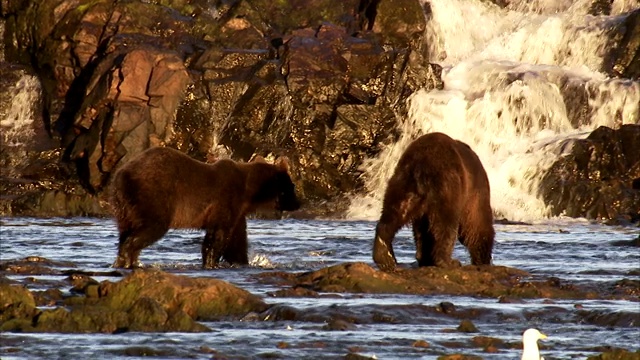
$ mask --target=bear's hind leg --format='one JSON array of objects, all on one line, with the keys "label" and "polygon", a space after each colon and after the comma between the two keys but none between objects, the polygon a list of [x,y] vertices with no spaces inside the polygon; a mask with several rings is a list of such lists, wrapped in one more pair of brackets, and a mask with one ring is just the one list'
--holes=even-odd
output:
[{"label": "bear's hind leg", "polygon": [[134,268],[139,266],[139,256],[142,250],[143,249],[153,244],[163,236],[168,231],[168,227],[159,226],[158,223],[151,226],[147,226],[141,229],[122,231],[119,239],[118,256],[113,266],[115,268]]},{"label": "bear's hind leg", "polygon": [[202,254],[203,268],[208,269],[216,268],[220,259],[225,251],[228,244],[225,238],[227,235],[225,231],[218,227],[219,228],[211,228],[207,229],[202,246]]},{"label": "bear's hind leg", "polygon": [[469,213],[468,218],[462,224],[460,234],[461,234],[460,241],[467,249],[473,265],[490,265],[492,260],[492,253],[494,244],[495,232],[493,225],[493,220],[492,211],[489,205],[488,201],[477,204],[477,210]]},{"label": "bear's hind leg", "polygon": [[459,217],[454,211],[448,214],[442,208],[439,212],[431,217],[430,225],[430,232],[434,239],[430,254],[431,258],[430,260],[435,266],[444,268],[457,267],[461,265],[459,261],[453,259],[452,256],[455,243],[458,238]]},{"label": "bear's hind leg", "polygon": [[222,254],[222,258],[231,264],[247,265],[249,263],[248,254],[248,243],[246,227],[246,220],[243,216],[238,222],[228,239],[228,243]]},{"label": "bear's hind leg", "polygon": [[413,232],[416,248],[416,259],[419,267],[428,266],[434,266],[435,264],[432,257],[434,242],[435,240],[433,235],[429,230],[429,222],[427,217],[424,216],[417,220],[414,220],[412,224]]},{"label": "bear's hind leg", "polygon": [[474,236],[466,237],[460,241],[467,247],[473,266],[474,265],[489,265],[491,264],[494,239],[495,234],[493,228],[474,234]]}]

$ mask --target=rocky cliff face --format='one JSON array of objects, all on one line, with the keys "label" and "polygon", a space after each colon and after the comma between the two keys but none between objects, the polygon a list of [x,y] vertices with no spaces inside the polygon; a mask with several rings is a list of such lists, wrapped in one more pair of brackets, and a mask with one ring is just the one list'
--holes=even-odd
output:
[{"label": "rocky cliff face", "polygon": [[100,196],[117,166],[148,146],[173,146],[201,160],[226,156],[245,161],[257,154],[267,157],[285,154],[292,158],[299,188],[306,199],[328,199],[357,189],[358,165],[392,135],[396,117],[405,112],[405,98],[418,88],[439,86],[439,68],[420,57],[425,20],[418,1],[339,2],[313,1],[297,2],[201,1],[128,2],[104,1],[85,2],[53,0],[35,3],[8,1],[3,13],[7,26],[5,37],[7,60],[32,65],[43,83],[43,122],[51,137],[59,141],[61,160],[72,165],[84,190]]},{"label": "rocky cliff face", "polygon": [[[171,146],[201,160],[229,157],[246,161],[257,154],[269,158],[285,154],[292,160],[294,179],[303,198],[315,204],[332,204],[320,211],[339,211],[346,195],[361,190],[359,165],[393,140],[397,119],[406,115],[406,100],[415,90],[441,88],[440,67],[425,59],[425,10],[418,0],[285,1],[207,0],[113,1],[46,0],[33,2],[2,0],[3,44],[3,87],[12,87],[21,72],[33,73],[41,82],[33,135],[20,146],[9,146],[3,135],[2,170],[0,211],[7,215],[94,215],[109,214],[103,199],[112,173],[130,157],[151,146]],[[636,11],[618,29],[611,46],[610,74],[638,78],[638,34],[640,11]]]}]

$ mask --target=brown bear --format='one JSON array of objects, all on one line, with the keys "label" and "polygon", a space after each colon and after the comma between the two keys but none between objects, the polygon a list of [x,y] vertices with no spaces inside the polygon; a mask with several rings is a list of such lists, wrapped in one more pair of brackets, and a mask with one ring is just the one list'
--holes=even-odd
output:
[{"label": "brown bear", "polygon": [[292,211],[298,209],[300,205],[295,193],[295,188],[288,172],[288,162],[286,158],[277,159],[276,164],[268,164],[264,159],[247,163],[240,163],[227,159],[219,160],[211,164],[198,161],[176,150],[162,147],[154,147],[143,152],[127,163],[117,171],[112,186],[111,200],[119,230],[119,241],[118,256],[113,267],[133,268],[137,266],[140,251],[158,241],[170,228],[189,228],[202,229],[206,231],[202,247],[203,268],[214,268],[222,258],[232,264],[248,264],[248,248],[246,228],[246,216],[260,208],[273,208],[280,211]]},{"label": "brown bear", "polygon": [[451,259],[456,238],[468,249],[473,265],[491,264],[494,241],[493,215],[490,203],[490,188],[488,178],[480,160],[469,146],[442,133],[430,133],[420,137],[411,143],[402,155],[388,184],[384,196],[382,213],[377,224],[373,250],[373,259],[381,270],[390,271],[395,268],[396,262],[392,242],[397,231],[406,224],[411,224],[416,247],[416,258],[419,266],[433,266],[446,267],[459,266],[459,262]]}]

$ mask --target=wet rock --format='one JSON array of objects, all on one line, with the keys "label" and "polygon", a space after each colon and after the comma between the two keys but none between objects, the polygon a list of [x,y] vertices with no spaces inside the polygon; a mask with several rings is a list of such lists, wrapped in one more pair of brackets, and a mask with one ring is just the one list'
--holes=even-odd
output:
[{"label": "wet rock", "polygon": [[39,306],[53,306],[60,303],[64,298],[64,296],[61,290],[57,288],[50,288],[43,291],[33,291],[32,293],[38,307]]},{"label": "wet rock", "polygon": [[460,332],[469,333],[474,333],[479,332],[479,331],[473,323],[473,322],[467,319],[464,319],[459,325],[456,330]]},{"label": "wet rock", "polygon": [[335,331],[339,331],[356,330],[357,328],[355,325],[344,320],[340,319],[330,319],[324,327],[323,325],[323,330]]},{"label": "wet rock", "polygon": [[640,350],[637,350],[634,352],[623,349],[616,348],[609,351],[604,352],[601,354],[593,356],[590,356],[586,359],[591,360],[640,360]]},{"label": "wet rock", "polygon": [[619,246],[626,247],[624,246],[635,247],[640,247],[640,236],[637,237],[631,240],[622,240],[610,242],[612,246]]},{"label": "wet rock", "polygon": [[456,354],[452,354],[450,355],[446,355],[440,356],[436,359],[441,360],[482,360],[482,357],[477,356],[473,355]]},{"label": "wet rock", "polygon": [[65,305],[51,309],[39,310],[35,308],[35,302],[33,294],[20,286],[5,284],[0,285],[0,298],[6,301],[0,316],[0,328],[7,331],[77,333],[86,332],[119,333],[129,331],[153,332],[160,331],[202,332],[211,330],[193,320],[213,320],[222,318],[239,317],[248,313],[264,312],[268,307],[260,298],[223,281],[209,278],[196,279],[168,274],[154,270],[149,271],[139,270],[131,273],[120,282],[114,283],[106,281],[96,285],[90,278],[80,277],[76,280],[84,290],[76,293],[87,295],[66,297],[61,301],[53,300],[54,305]]},{"label": "wet rock", "polygon": [[85,293],[87,288],[91,285],[97,285],[99,282],[90,277],[83,274],[71,274],[68,278],[72,285],[71,292],[83,294]]},{"label": "wet rock", "polygon": [[445,314],[451,314],[455,312],[456,310],[456,308],[454,304],[449,302],[442,302],[437,305],[437,311],[441,312]]},{"label": "wet rock", "polygon": [[616,311],[614,312],[602,310],[595,311],[581,310],[576,314],[581,320],[582,322],[599,326],[608,327],[640,327],[640,315],[637,313],[625,311]]},{"label": "wet rock", "polygon": [[593,219],[615,219],[623,223],[632,223],[640,221],[640,189],[633,189],[633,182],[640,177],[640,149],[636,144],[640,143],[640,125],[623,125],[617,130],[605,127],[601,127],[592,132],[586,139],[573,141],[569,152],[554,163],[542,179],[539,191],[546,204],[550,206],[552,216],[563,215],[573,217],[583,217]]},{"label": "wet rock", "polygon": [[178,276],[154,270],[136,270],[119,282],[113,283],[106,281],[100,284],[101,301],[107,306],[114,309],[128,309],[142,297],[152,298],[163,306],[169,313],[180,310],[197,320],[213,320],[225,317],[242,316],[252,311],[261,312],[269,308],[260,298],[230,284],[224,281],[211,278],[193,278],[182,276]]},{"label": "wet rock", "polygon": [[260,276],[262,282],[286,282],[292,286],[300,286],[322,292],[382,293],[423,294],[443,294],[494,297],[506,296],[516,298],[581,298],[586,296],[587,291],[571,284],[566,284],[555,281],[523,281],[529,276],[526,272],[516,269],[499,266],[464,266],[459,268],[447,269],[432,267],[425,267],[413,269],[399,269],[392,273],[381,272],[364,263],[344,263],[315,271],[300,274],[272,272]]},{"label": "wet rock", "polygon": [[169,316],[163,307],[158,302],[151,298],[147,297],[140,297],[137,301],[136,300],[128,311],[130,325],[129,326],[129,331],[153,331],[162,327],[167,321]]},{"label": "wet rock", "polygon": [[262,316],[262,321],[280,321],[287,320],[292,321],[300,318],[299,310],[289,306],[283,305],[276,305],[271,308],[265,312]]},{"label": "wet rock", "polygon": [[14,285],[2,283],[0,286],[0,308],[5,309],[9,306],[22,303],[35,308],[35,302],[34,298],[32,294],[26,287],[18,285]]},{"label": "wet rock", "polygon": [[483,348],[485,352],[493,353],[498,352],[498,350],[506,347],[505,342],[501,339],[483,336],[474,336],[471,341],[473,345]]},{"label": "wet rock", "polygon": [[31,256],[23,259],[6,261],[0,262],[0,271],[16,274],[44,275],[59,274],[59,270],[53,269],[55,267],[75,267],[75,264],[68,262],[59,262],[36,256]]},{"label": "wet rock", "polygon": [[425,46],[423,36],[426,26],[426,21],[424,15],[424,10],[420,3],[412,0],[383,0],[378,2],[376,10],[377,16],[368,25],[373,31],[383,37],[385,43],[409,47],[419,49]]},{"label": "wet rock", "polygon": [[107,352],[117,356],[136,357],[145,357],[168,358],[174,357],[177,355],[172,351],[164,349],[158,349],[150,347],[144,346],[130,346],[123,349],[117,350],[111,350]]},{"label": "wet rock", "polygon": [[303,287],[295,286],[290,288],[282,289],[272,292],[268,292],[267,294],[274,297],[319,297],[320,295],[315,291]]},{"label": "wet rock", "polygon": [[375,357],[373,357],[359,354],[352,352],[344,356],[344,359],[347,360],[369,360],[378,359]]},{"label": "wet rock", "polygon": [[32,318],[39,312],[36,308],[36,304],[32,293],[24,287],[19,285],[0,284],[0,331],[15,331],[21,329],[31,329]]},{"label": "wet rock", "polygon": [[412,345],[413,347],[424,348],[429,348],[430,346],[430,345],[427,341],[423,340],[416,340]]},{"label": "wet rock", "polygon": [[[640,294],[640,280],[630,279],[625,278],[614,283],[612,292],[619,295],[624,298],[628,298],[630,299],[637,298]],[[633,276],[638,275],[637,271],[634,275],[634,273],[627,274]]]},{"label": "wet rock", "polygon": [[127,329],[129,325],[128,317],[125,311],[114,311],[106,307],[88,306],[85,307],[81,306],[72,306],[70,310],[63,307],[58,307],[54,309],[48,309],[44,310],[34,318],[34,327],[33,332],[49,332],[72,333],[113,333],[121,329]]},{"label": "wet rock", "polygon": [[589,14],[596,16],[601,15],[609,15],[611,14],[612,4],[610,1],[606,0],[596,0],[591,3],[591,5],[589,8]]},{"label": "wet rock", "polygon": [[509,296],[501,296],[498,298],[498,302],[501,303],[523,303],[525,302],[521,299],[508,297]]},{"label": "wet rock", "polygon": [[[612,41],[614,45],[610,47],[609,61],[604,64],[604,71],[614,76],[635,79],[637,80],[640,76],[640,8],[630,12],[619,25],[610,30],[613,32]],[[594,10],[600,11],[596,6]],[[608,9],[601,9],[605,11]]]}]

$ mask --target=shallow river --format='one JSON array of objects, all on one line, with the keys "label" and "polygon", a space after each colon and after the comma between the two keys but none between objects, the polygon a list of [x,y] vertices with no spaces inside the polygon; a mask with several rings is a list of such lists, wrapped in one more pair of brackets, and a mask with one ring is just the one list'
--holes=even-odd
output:
[{"label": "shallow river", "polygon": [[[499,303],[497,299],[448,296],[341,294],[318,298],[279,298],[268,296],[277,287],[259,283],[254,275],[274,270],[298,272],[313,270],[344,262],[371,262],[371,250],[374,222],[352,221],[284,220],[278,221],[249,220],[248,230],[251,247],[251,266],[203,271],[200,267],[200,231],[172,231],[156,244],[142,252],[141,261],[147,266],[157,267],[173,273],[224,279],[263,297],[268,303],[289,305],[298,309],[313,311],[331,310],[373,319],[357,323],[343,332],[327,330],[324,323],[288,321],[232,321],[203,323],[215,331],[208,333],[41,334],[0,333],[0,355],[1,359],[70,358],[84,359],[103,358],[134,358],[140,354],[126,350],[141,346],[154,349],[158,358],[212,358],[212,350],[231,358],[342,358],[351,352],[380,359],[435,358],[442,354],[462,353],[479,355],[486,359],[519,359],[520,349],[502,348],[496,353],[487,353],[480,347],[470,346],[470,339],[478,335],[494,337],[509,343],[519,343],[522,331],[529,327],[537,327],[550,336],[542,342],[542,354],[547,359],[585,358],[611,346],[635,350],[640,348],[640,302],[615,300],[557,300],[533,299],[518,303]],[[493,263],[525,270],[536,276],[553,276],[567,281],[609,284],[622,279],[640,280],[640,249],[627,243],[638,235],[638,228],[605,226],[576,220],[564,221],[555,220],[544,224],[526,225],[496,225],[497,232]],[[0,224],[0,260],[5,261],[40,256],[55,261],[70,262],[84,271],[109,271],[116,254],[117,234],[113,220],[83,218],[57,219],[2,218]],[[452,331],[460,324],[460,319],[433,316],[431,308],[444,301],[452,302],[458,309],[476,309],[485,315],[472,319],[480,333],[469,334]],[[400,263],[411,264],[414,248],[409,229],[403,229],[395,239],[396,254]],[[604,325],[573,314],[578,308],[604,314],[621,313],[633,321]],[[465,249],[458,244],[454,255],[464,263],[469,262]],[[419,340],[425,340],[429,347],[413,346]],[[29,281],[29,288],[38,289],[38,281]],[[26,275],[11,275],[12,279],[23,279]],[[62,276],[37,276],[43,280]],[[96,277],[98,281],[119,279]],[[375,321],[387,317],[394,321]]]}]

